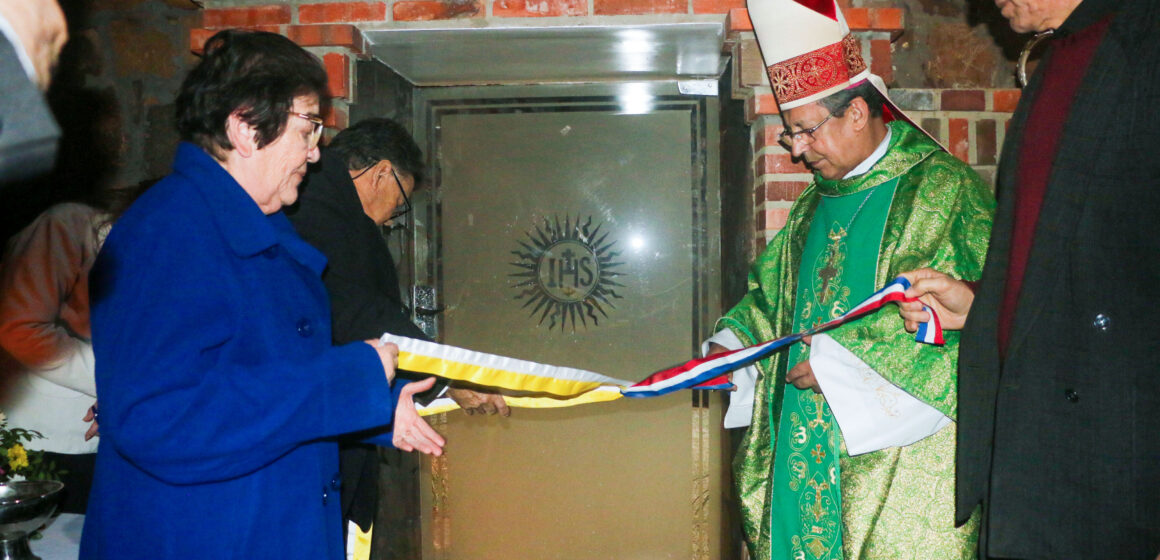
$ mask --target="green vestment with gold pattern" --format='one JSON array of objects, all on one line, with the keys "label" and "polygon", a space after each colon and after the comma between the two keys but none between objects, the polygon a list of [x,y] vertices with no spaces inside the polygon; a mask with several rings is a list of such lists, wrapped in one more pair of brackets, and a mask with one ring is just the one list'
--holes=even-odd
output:
[{"label": "green vestment with gold pattern", "polygon": [[[958,528],[954,527],[954,424],[914,444],[853,456],[846,454],[839,430],[823,396],[785,384],[787,369],[808,357],[808,347],[797,345],[758,364],[760,375],[755,388],[753,418],[733,464],[746,538],[753,558],[811,560],[975,558],[977,542],[977,518]],[[927,266],[964,280],[978,280],[985,258],[994,208],[992,192],[976,173],[909,124],[894,120],[887,153],[865,173],[843,181],[816,178],[794,204],[784,229],[772,240],[750,271],[748,294],[718,322],[718,329],[729,327],[745,345],[751,345],[793,333],[840,315],[902,272]],[[955,419],[958,332],[946,332],[943,347],[916,343],[895,309],[884,309],[826,333],[896,386],[951,418]]]}]

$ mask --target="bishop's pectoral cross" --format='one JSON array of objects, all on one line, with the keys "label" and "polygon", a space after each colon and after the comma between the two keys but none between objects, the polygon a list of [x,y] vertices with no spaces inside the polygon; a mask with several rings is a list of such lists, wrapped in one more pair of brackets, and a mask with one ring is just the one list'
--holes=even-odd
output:
[{"label": "bishop's pectoral cross", "polygon": [[818,270],[818,275],[822,282],[821,292],[819,296],[819,303],[826,304],[830,294],[831,282],[837,277],[840,272],[836,265],[840,254],[840,242],[845,237],[846,233],[845,229],[839,228],[836,232],[831,232],[828,236],[831,241],[828,248],[829,252],[829,256],[825,266]]}]

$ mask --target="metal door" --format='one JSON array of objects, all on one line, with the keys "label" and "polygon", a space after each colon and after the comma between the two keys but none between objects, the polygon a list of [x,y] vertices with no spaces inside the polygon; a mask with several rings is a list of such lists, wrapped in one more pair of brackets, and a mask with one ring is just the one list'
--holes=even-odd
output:
[{"label": "metal door", "polygon": [[[434,287],[439,312],[431,326],[441,343],[541,362],[582,368],[632,380],[693,356],[719,313],[719,209],[716,98],[678,95],[676,83],[637,83],[616,85],[420,88],[415,95],[416,135],[430,160],[431,186],[418,194],[413,262],[416,282]],[[516,409],[510,418],[468,416],[458,411],[432,419],[448,441],[445,457],[424,461],[423,522],[424,559],[558,558],[562,559],[719,558],[724,536],[721,498],[727,481],[720,398],[696,391],[662,397],[547,410]]]}]

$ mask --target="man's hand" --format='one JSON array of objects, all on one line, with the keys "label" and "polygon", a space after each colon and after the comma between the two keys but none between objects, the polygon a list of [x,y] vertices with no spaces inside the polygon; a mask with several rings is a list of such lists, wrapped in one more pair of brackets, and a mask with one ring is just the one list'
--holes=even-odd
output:
[{"label": "man's hand", "polygon": [[91,423],[84,436],[84,440],[88,441],[95,437],[99,436],[99,427],[97,419],[98,415],[97,410],[98,404],[94,403],[88,410],[83,420],[85,422],[91,422]]},{"label": "man's hand", "polygon": [[417,450],[422,453],[438,456],[442,455],[445,440],[418,415],[413,400],[413,395],[430,389],[435,383],[435,377],[430,377],[421,381],[409,383],[402,388],[396,408],[393,430],[392,442],[395,447],[403,451],[413,451]]},{"label": "man's hand", "polygon": [[[787,374],[786,380],[797,388],[802,390],[809,389],[820,395],[821,391],[813,372],[812,367],[807,359],[793,367]],[[801,342],[807,346],[810,346],[812,342],[812,335],[807,335],[802,338]]]},{"label": "man's hand", "polygon": [[25,51],[31,60],[37,74],[37,84],[42,91],[47,90],[59,55],[68,38],[68,31],[63,12],[56,0],[0,0],[0,16],[4,17],[14,30]]},{"label": "man's hand", "polygon": [[820,394],[821,390],[817,382],[813,371],[808,359],[794,366],[787,374],[786,381],[799,389],[805,390],[809,389],[816,393]]},{"label": "man's hand", "polygon": [[398,361],[398,346],[392,343],[383,343],[377,339],[369,339],[364,341],[366,343],[376,350],[383,366],[386,377],[389,383],[394,381]]},{"label": "man's hand", "polygon": [[449,388],[447,393],[469,416],[477,412],[489,415],[499,414],[505,417],[510,416],[510,410],[502,396],[498,393],[484,392],[461,388]]},{"label": "man's hand", "polygon": [[905,302],[899,304],[899,313],[905,321],[905,329],[910,332],[915,332],[920,324],[930,319],[929,314],[921,308],[924,302],[938,314],[942,328],[946,330],[962,330],[974,298],[974,293],[966,283],[932,269],[925,268],[901,274],[911,282],[911,287],[905,291],[905,295],[912,298],[917,297],[923,302]]}]

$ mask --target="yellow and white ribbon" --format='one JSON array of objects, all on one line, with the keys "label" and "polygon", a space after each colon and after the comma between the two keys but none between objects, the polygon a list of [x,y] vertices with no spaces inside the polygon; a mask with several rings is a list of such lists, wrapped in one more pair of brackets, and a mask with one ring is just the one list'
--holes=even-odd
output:
[{"label": "yellow and white ribbon", "polygon": [[[384,334],[380,340],[396,344],[399,348],[399,369],[438,376],[445,379],[464,382],[479,386],[502,389],[504,398],[509,407],[526,408],[554,408],[621,399],[621,388],[631,386],[633,382],[609,377],[593,372],[579,369],[549,365],[388,334]],[[420,414],[426,416],[459,408],[451,398],[441,397],[424,406],[415,406]]]}]

